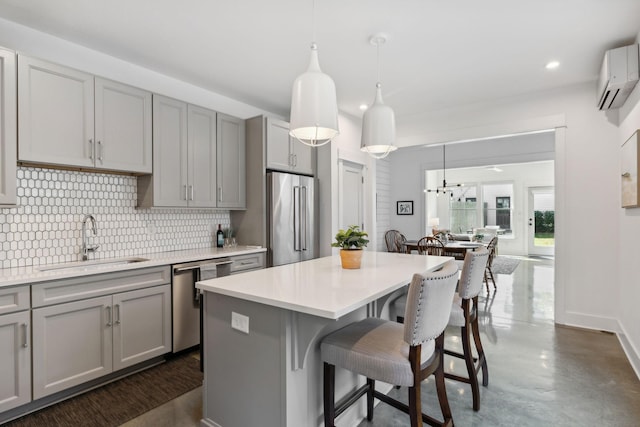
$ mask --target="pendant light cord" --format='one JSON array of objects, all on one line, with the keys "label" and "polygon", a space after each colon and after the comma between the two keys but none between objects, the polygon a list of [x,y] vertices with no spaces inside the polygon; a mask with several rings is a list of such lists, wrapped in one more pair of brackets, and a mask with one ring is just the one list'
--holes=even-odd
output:
[{"label": "pendant light cord", "polygon": [[316,13],[316,4],[315,0],[312,0],[312,44],[316,44],[316,21],[315,17]]},{"label": "pendant light cord", "polygon": [[377,84],[380,84],[381,80],[380,75],[380,42],[379,40],[376,44],[377,50]]}]

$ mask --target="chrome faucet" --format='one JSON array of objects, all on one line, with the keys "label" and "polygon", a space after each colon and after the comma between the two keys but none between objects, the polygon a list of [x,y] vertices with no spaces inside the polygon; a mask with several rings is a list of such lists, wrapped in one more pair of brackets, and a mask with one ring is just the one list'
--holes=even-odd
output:
[{"label": "chrome faucet", "polygon": [[96,220],[90,213],[84,216],[82,223],[82,260],[85,261],[88,259],[88,252],[96,252],[99,246],[100,245],[88,245],[88,237],[86,231],[87,221],[91,221],[91,228],[94,235],[97,235],[97,231]]}]

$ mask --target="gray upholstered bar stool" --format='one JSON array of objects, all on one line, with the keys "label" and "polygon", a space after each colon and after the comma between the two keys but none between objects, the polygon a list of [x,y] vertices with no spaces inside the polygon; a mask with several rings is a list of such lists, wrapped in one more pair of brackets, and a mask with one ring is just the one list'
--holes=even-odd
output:
[{"label": "gray upholstered bar stool", "polygon": [[[409,287],[404,325],[391,321],[375,318],[369,318],[351,324],[326,336],[321,343],[321,353],[324,364],[324,411],[325,427],[333,427],[335,418],[361,397],[367,394],[367,419],[372,421],[374,397],[409,414],[412,426],[422,426],[423,421],[434,426],[449,426],[453,424],[444,382],[443,355],[444,331],[449,319],[452,301],[458,276],[458,266],[451,260],[440,271],[414,275]],[[335,366],[343,368],[367,377],[366,384],[344,397],[339,405],[335,405]],[[443,422],[421,413],[421,382],[434,373]],[[376,380],[395,385],[409,387],[409,406],[375,390]]]},{"label": "gray upholstered bar stool", "polygon": [[[467,371],[467,378],[449,372],[445,373],[445,377],[451,379],[463,382],[471,385],[474,411],[478,411],[480,407],[480,397],[478,379],[478,373],[481,368],[483,377],[483,386],[488,386],[488,370],[485,356],[480,338],[478,320],[478,296],[482,288],[485,269],[490,252],[483,246],[471,252],[467,252],[462,269],[458,286],[458,290],[455,296],[448,325],[461,328],[462,353],[452,351],[445,349],[445,354],[464,359]],[[472,334],[478,356],[474,358],[471,343],[471,335]]]}]

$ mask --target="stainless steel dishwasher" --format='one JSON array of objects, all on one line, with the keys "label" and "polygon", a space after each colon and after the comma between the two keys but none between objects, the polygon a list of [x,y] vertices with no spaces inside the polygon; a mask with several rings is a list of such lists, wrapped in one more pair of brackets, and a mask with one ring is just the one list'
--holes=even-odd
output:
[{"label": "stainless steel dishwasher", "polygon": [[209,260],[174,265],[172,271],[172,315],[173,323],[172,334],[173,338],[172,349],[174,353],[199,345],[201,341],[201,304],[200,291],[194,286],[197,281],[230,275],[230,267],[233,261],[229,258],[218,258]]}]

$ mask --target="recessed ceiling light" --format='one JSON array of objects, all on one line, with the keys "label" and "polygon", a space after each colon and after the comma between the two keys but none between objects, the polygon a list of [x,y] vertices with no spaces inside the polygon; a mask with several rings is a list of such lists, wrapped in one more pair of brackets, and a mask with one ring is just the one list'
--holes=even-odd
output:
[{"label": "recessed ceiling light", "polygon": [[546,69],[551,70],[558,68],[560,64],[558,61],[551,61],[547,63],[545,67]]},{"label": "recessed ceiling light", "polygon": [[368,105],[366,104],[362,104],[359,106],[360,110],[364,111],[368,109]]}]

